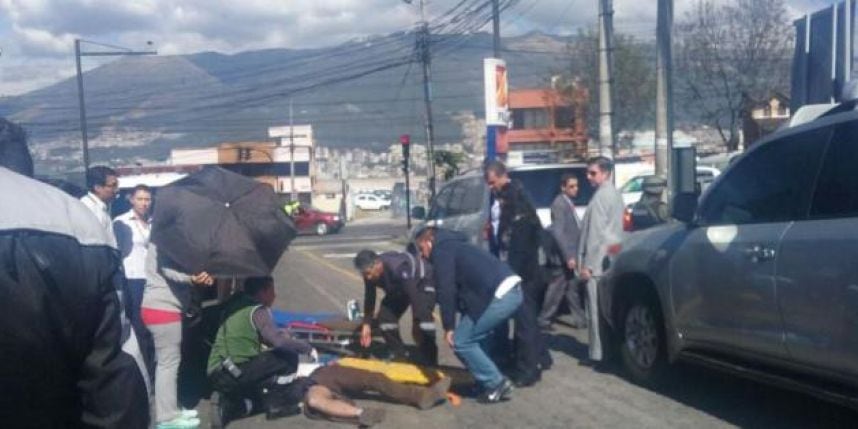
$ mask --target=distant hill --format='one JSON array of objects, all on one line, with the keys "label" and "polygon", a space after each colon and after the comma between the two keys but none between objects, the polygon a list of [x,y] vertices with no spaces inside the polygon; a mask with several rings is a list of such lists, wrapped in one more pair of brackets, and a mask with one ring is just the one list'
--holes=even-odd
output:
[{"label": "distant hill", "polygon": [[[414,53],[414,38],[412,33],[402,33],[321,49],[301,50],[273,49],[225,55],[211,52],[173,56],[125,57],[87,72],[84,77],[88,121],[94,161],[141,158],[162,160],[172,147],[204,146],[223,141],[265,139],[268,126],[288,124],[290,100],[293,106],[295,124],[313,123],[319,144],[331,147],[385,147],[402,133],[411,133],[418,140],[423,140],[422,70],[418,62],[371,73]],[[437,36],[433,41],[432,76],[437,143],[460,141],[462,128],[451,118],[460,111],[472,111],[480,118],[483,113],[482,57],[491,56],[491,36],[483,33],[464,36]],[[41,162],[76,162],[80,140],[76,80],[71,78],[26,94],[0,100],[0,114],[25,125]],[[505,39],[503,56],[508,62],[512,88],[546,85],[552,74],[562,70],[568,63],[565,38],[537,33]],[[348,80],[344,78],[364,73],[361,77]]]}]

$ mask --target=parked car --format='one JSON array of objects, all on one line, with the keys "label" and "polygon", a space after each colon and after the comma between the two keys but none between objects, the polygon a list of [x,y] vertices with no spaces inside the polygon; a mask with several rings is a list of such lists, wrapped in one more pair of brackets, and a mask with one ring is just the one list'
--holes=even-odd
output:
[{"label": "parked car", "polygon": [[700,198],[692,194],[679,194],[674,200],[674,222],[629,235],[600,284],[600,306],[608,333],[630,378],[643,384],[656,382],[674,360],[683,359],[811,393],[855,406],[858,388],[858,327],[858,232],[858,111],[847,109],[768,136],[734,161]]},{"label": "parked car", "polygon": [[380,196],[370,193],[363,193],[357,195],[355,198],[355,206],[362,210],[385,210],[390,208],[391,201]]},{"label": "parked car", "polygon": [[[425,220],[417,228],[428,223],[463,232],[471,238],[472,242],[479,244],[484,242],[483,229],[489,217],[489,190],[484,181],[481,170],[472,170],[452,179],[441,186],[427,213],[424,207],[414,207],[415,218]],[[560,178],[567,173],[574,174],[578,179],[580,188],[575,203],[579,216],[583,216],[587,203],[592,195],[593,190],[586,178],[586,164],[552,164],[550,165],[529,165],[510,167],[509,174],[512,179],[520,181],[531,199],[544,226],[550,225],[550,208],[551,204],[560,191]]]},{"label": "parked car", "polygon": [[302,205],[296,209],[292,217],[297,229],[301,233],[313,233],[321,236],[339,232],[344,225],[343,221],[338,214],[325,212],[319,210],[311,206],[306,205]]},{"label": "parked car", "polygon": [[[650,171],[645,173],[637,175],[629,179],[621,186],[620,191],[622,195],[624,206],[627,207],[638,202],[642,196],[643,190],[642,188],[644,180],[648,177],[655,177],[654,172]],[[709,167],[697,166],[697,179],[702,191],[708,187],[721,172],[717,168]]]}]

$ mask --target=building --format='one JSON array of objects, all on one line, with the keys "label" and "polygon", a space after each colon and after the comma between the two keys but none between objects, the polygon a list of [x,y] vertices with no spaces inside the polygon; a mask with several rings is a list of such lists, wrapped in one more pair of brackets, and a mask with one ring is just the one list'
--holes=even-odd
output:
[{"label": "building", "polygon": [[535,162],[558,162],[580,160],[587,158],[587,146],[588,138],[585,114],[588,97],[586,89],[578,85],[573,85],[570,96],[564,96],[559,90],[548,88],[510,90],[509,106],[512,125],[498,140],[498,153],[502,156],[506,155],[507,161],[511,164]]}]

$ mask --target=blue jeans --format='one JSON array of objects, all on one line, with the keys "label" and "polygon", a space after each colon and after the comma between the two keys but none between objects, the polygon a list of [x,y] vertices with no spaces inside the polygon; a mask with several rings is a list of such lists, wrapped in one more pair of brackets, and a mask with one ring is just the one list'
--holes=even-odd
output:
[{"label": "blue jeans", "polygon": [[495,327],[511,318],[524,301],[520,285],[516,286],[499,299],[494,298],[479,319],[475,322],[467,315],[462,316],[454,333],[454,351],[458,357],[480,385],[484,388],[494,388],[503,381],[503,376],[482,346],[483,341]]}]

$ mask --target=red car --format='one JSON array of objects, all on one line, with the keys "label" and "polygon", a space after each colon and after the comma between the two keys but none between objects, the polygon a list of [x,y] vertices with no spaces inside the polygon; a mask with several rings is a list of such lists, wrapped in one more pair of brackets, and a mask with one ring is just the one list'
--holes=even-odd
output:
[{"label": "red car", "polygon": [[326,235],[330,233],[336,233],[342,228],[344,224],[338,214],[323,212],[310,206],[301,205],[293,215],[293,220],[300,233],[312,233],[318,235]]}]

